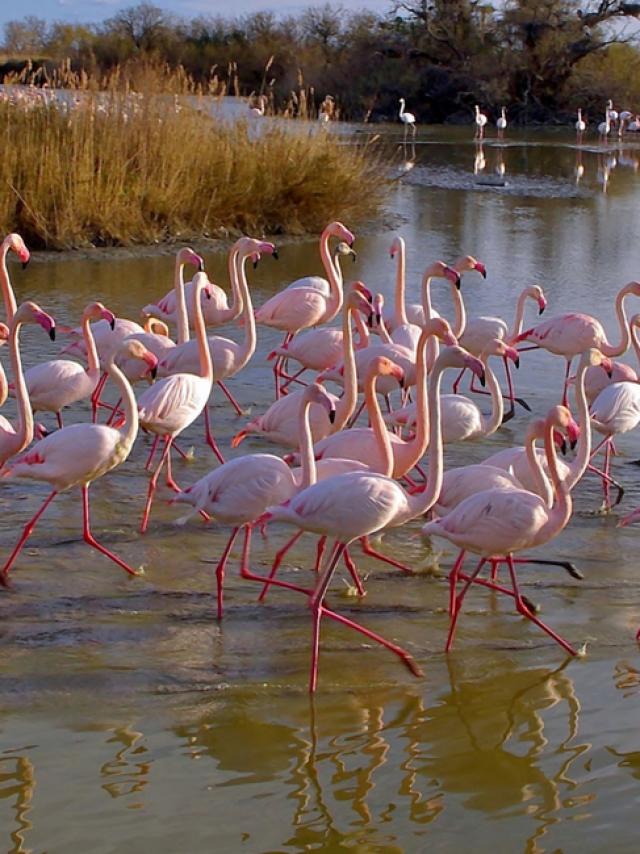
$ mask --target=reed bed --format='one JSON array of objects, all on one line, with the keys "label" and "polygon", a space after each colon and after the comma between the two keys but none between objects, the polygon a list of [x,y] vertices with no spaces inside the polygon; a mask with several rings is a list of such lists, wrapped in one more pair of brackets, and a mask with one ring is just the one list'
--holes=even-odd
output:
[{"label": "reed bed", "polygon": [[135,92],[127,87],[98,91],[97,87],[86,86],[67,90],[63,98],[47,96],[47,89],[20,90],[0,102],[0,133],[3,155],[0,161],[0,231],[18,230],[33,248],[65,249],[91,246],[145,244],[241,232],[256,234],[300,233],[316,231],[336,217],[353,224],[376,215],[384,199],[386,167],[372,146],[350,145],[314,127],[305,132],[253,121],[229,123],[212,119],[197,99]]}]

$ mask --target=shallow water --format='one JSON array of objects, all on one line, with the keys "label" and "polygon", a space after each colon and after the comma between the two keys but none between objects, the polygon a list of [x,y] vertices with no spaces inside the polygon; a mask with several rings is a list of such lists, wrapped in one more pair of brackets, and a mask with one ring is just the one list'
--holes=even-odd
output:
[{"label": "shallow water", "polygon": [[[637,530],[615,528],[620,514],[593,516],[600,502],[599,484],[590,476],[576,490],[576,514],[565,532],[539,556],[571,559],[585,574],[582,583],[551,567],[522,569],[522,585],[554,628],[587,651],[586,659],[566,661],[561,649],[486,590],[473,591],[467,600],[452,654],[442,654],[447,624],[445,579],[424,573],[411,578],[361,558],[368,594],[362,601],[349,597],[344,579],[336,577],[330,598],[334,607],[406,647],[426,671],[416,680],[386,650],[369,648],[337,625],[324,626],[319,691],[313,702],[307,696],[309,617],[297,594],[276,590],[258,607],[255,587],[237,578],[237,549],[227,579],[226,616],[221,626],[214,620],[213,566],[229,533],[222,526],[174,525],[179,514],[162,488],[145,538],[136,533],[148,480],[142,468],[149,441],[141,436],[128,462],[92,488],[93,533],[146,574],[132,581],[81,541],[79,495],[63,495],[53,503],[16,566],[13,589],[0,597],[2,656],[0,667],[0,850],[17,851],[339,851],[460,850],[473,832],[475,851],[494,850],[498,834],[510,851],[602,850],[606,837],[621,851],[635,851],[640,748],[637,724],[640,666],[634,634],[640,619],[640,582],[636,567]],[[613,339],[617,338],[612,296],[637,274],[639,146],[576,149],[572,138],[561,133],[510,135],[504,146],[484,144],[485,169],[480,171],[470,129],[420,129],[414,165],[394,187],[388,205],[408,243],[408,282],[415,298],[421,269],[431,260],[472,252],[488,266],[487,282],[468,274],[463,290],[469,313],[499,313],[510,319],[519,288],[534,282],[544,285],[550,314],[575,307],[600,316]],[[98,296],[120,316],[136,317],[141,306],[161,296],[172,285],[172,259],[162,258],[52,262],[10,267],[18,298],[34,298],[63,324],[75,324],[84,303]],[[267,257],[249,278],[256,305],[294,277],[320,270],[314,242],[283,245],[278,264]],[[537,415],[558,399],[564,365],[544,352],[523,356],[517,387]],[[391,297],[394,267],[387,254],[393,233],[373,228],[357,238],[358,262],[345,271]],[[0,548],[7,555],[24,523],[47,494],[45,486],[2,483]],[[257,354],[247,370],[229,384],[244,407],[260,412],[272,397],[271,372],[264,358],[279,336],[260,328]],[[418,537],[419,521],[385,537],[381,547],[416,566],[450,567],[454,550],[436,542],[434,555]],[[448,464],[464,464],[521,440],[529,416],[523,411],[491,439],[446,450]],[[620,512],[639,504],[637,435],[620,440],[614,473],[627,489]],[[214,465],[197,425],[180,442],[196,450],[193,463],[176,462],[175,478],[185,486]],[[289,532],[275,528],[264,542],[256,536],[251,563],[262,573]],[[309,539],[300,543],[282,574],[290,580],[308,579],[314,550]],[[242,423],[216,395],[213,424],[224,449]],[[23,338],[26,365],[56,352],[38,328],[25,327]],[[502,157],[507,188],[477,184]],[[225,257],[206,257],[211,278],[225,282]],[[435,285],[435,300],[446,315],[449,295]],[[252,438],[235,453],[268,448]],[[67,415],[69,423],[87,418],[81,406]],[[580,156],[585,173],[576,185],[575,164]],[[609,177],[603,192],[602,168],[608,163]]]}]

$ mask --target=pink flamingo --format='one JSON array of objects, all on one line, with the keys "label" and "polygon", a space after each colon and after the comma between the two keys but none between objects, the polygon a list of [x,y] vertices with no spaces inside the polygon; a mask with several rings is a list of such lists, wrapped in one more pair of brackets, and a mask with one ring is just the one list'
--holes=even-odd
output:
[{"label": "pink flamingo", "polygon": [[[30,404],[20,356],[19,338],[20,328],[23,323],[31,323],[41,325],[49,335],[51,340],[55,340],[55,323],[52,317],[45,313],[34,302],[25,302],[14,313],[10,326],[9,339],[10,357],[16,392],[18,415],[18,422],[15,428],[3,416],[0,421],[0,467],[11,457],[25,449],[33,441],[34,429],[33,415]],[[6,378],[2,370],[2,397],[6,400],[7,385]]]},{"label": "pink flamingo", "polygon": [[[144,332],[131,334],[126,340],[137,340],[159,360],[165,356],[169,350],[173,349],[176,345],[169,335],[169,328],[163,321],[150,317],[144,322]],[[141,380],[149,379],[148,366],[143,360],[128,356],[121,352],[116,355],[116,364],[123,372],[130,383],[135,383]],[[114,409],[118,409],[118,403]]]},{"label": "pink flamingo", "polygon": [[[338,563],[350,543],[356,539],[390,527],[398,526],[426,512],[434,503],[440,491],[443,467],[439,397],[442,373],[446,367],[461,367],[464,363],[479,371],[483,370],[477,359],[458,347],[451,347],[442,351],[434,368],[429,394],[429,409],[432,415],[429,444],[429,486],[422,492],[409,496],[396,481],[388,477],[369,472],[352,472],[334,476],[307,488],[293,497],[288,504],[267,508],[267,515],[274,520],[290,523],[304,530],[335,537],[335,542],[309,600],[313,616],[312,657],[309,690],[316,691],[321,618],[325,613],[324,598]],[[352,621],[342,618],[342,622],[381,644],[398,655],[415,675],[421,675],[419,668],[406,651]],[[302,590],[283,581],[272,581],[277,585]]]},{"label": "pink flamingo", "polygon": [[[145,429],[165,439],[165,446],[159,463],[150,480],[147,500],[141,526],[141,534],[146,531],[153,498],[161,470],[167,461],[167,484],[178,492],[179,490],[172,477],[170,469],[170,456],[171,446],[176,436],[188,427],[205,408],[210,395],[214,376],[211,353],[207,340],[200,300],[201,292],[206,283],[199,277],[193,292],[193,309],[196,320],[196,338],[198,347],[199,363],[198,373],[175,373],[162,379],[146,390],[139,399],[138,403],[140,423]],[[272,254],[275,249],[273,244],[243,237],[240,255],[243,259],[249,255]]]},{"label": "pink flamingo", "polygon": [[[591,367],[587,372],[585,379],[586,394],[588,402],[592,403],[604,388],[612,383],[625,381],[640,382],[640,378],[636,370],[623,362],[613,361],[611,371],[607,371],[603,365]],[[638,364],[640,365],[640,343],[637,330],[640,325],[640,314],[634,314],[629,321],[631,341]]]},{"label": "pink flamingo", "polygon": [[5,237],[0,246],[0,285],[5,305],[6,321],[10,324],[16,311],[16,302],[7,267],[7,256],[10,251],[17,255],[24,269],[27,265],[30,259],[30,254],[21,236],[15,233],[10,233]]},{"label": "pink flamingo", "polygon": [[[486,562],[502,555],[508,564],[517,611],[545,631],[571,655],[578,654],[575,649],[536,616],[525,604],[519,590],[513,557],[513,553],[549,542],[563,530],[571,517],[572,503],[566,484],[559,478],[553,437],[554,429],[565,429],[571,415],[566,407],[555,407],[548,416],[545,446],[552,483],[557,498],[553,507],[549,508],[540,496],[522,489],[487,489],[472,495],[463,501],[447,516],[428,523],[422,528],[423,535],[443,537],[462,549],[449,576],[451,623],[445,651],[451,650],[457,622],[465,595]],[[475,570],[466,579],[461,591],[456,595],[457,581],[467,550],[477,554],[481,558]]]},{"label": "pink flamingo", "polygon": [[[329,238],[333,236],[346,243],[343,251],[356,255],[351,248],[355,236],[339,222],[333,222],[324,229],[320,241],[320,252],[322,261],[329,281],[316,276],[299,279],[268,300],[255,313],[256,322],[286,332],[281,346],[286,346],[296,334],[305,329],[333,320],[342,307],[343,295],[342,286],[343,282],[337,255],[333,263],[329,248]],[[282,356],[275,360],[273,368],[276,386],[276,399],[280,396],[279,378],[281,374]]]},{"label": "pink flamingo", "polygon": [[[612,481],[610,473],[613,437],[633,430],[640,422],[640,385],[629,381],[614,383],[606,387],[597,397],[591,406],[590,412],[592,425],[604,438],[591,453],[592,458],[604,448],[604,466],[602,471],[593,468],[602,478],[604,498],[601,510],[606,512],[612,509],[609,492],[609,486]],[[620,486],[616,503],[621,500],[624,491]]]},{"label": "pink flamingo", "polygon": [[640,296],[640,282],[634,281],[624,286],[618,293],[615,300],[615,308],[620,330],[620,340],[618,344],[613,344],[608,341],[605,331],[600,321],[590,315],[579,313],[567,313],[555,316],[544,322],[517,335],[510,343],[531,342],[534,347],[524,349],[543,348],[556,355],[564,356],[567,362],[562,402],[567,406],[567,392],[570,369],[573,358],[591,347],[595,347],[608,357],[620,356],[628,349],[630,341],[630,330],[624,307],[624,300],[628,295]]},{"label": "pink flamingo", "polygon": [[[510,331],[506,321],[499,317],[487,316],[480,316],[472,318],[467,322],[460,340],[462,346],[474,355],[479,356],[488,343],[494,339],[512,340],[522,332],[525,304],[528,298],[537,303],[540,315],[544,312],[547,302],[541,287],[534,285],[523,290],[518,297],[514,321]],[[512,378],[508,360],[504,358],[504,364],[510,403],[510,409],[509,418],[515,414],[515,397]],[[453,385],[453,392],[457,394],[462,373],[456,379]],[[524,400],[517,400],[526,410],[531,410]],[[477,392],[472,382],[469,390]]]},{"label": "pink flamingo", "polygon": [[[90,529],[88,489],[91,483],[125,461],[129,455],[138,431],[138,418],[135,401],[131,387],[122,373],[115,365],[112,357],[107,367],[109,375],[119,388],[124,404],[126,423],[124,429],[95,424],[74,424],[47,435],[26,452],[8,463],[2,471],[2,477],[15,477],[42,481],[51,485],[53,489],[40,508],[27,524],[0,575],[0,583],[7,587],[8,574],[39,519],[58,493],[79,485],[81,486],[83,509],[83,535],[85,542],[112,560],[130,575],[139,574],[113,553],[95,540]],[[39,322],[52,331],[52,320],[29,304],[23,304],[16,314],[14,322]],[[131,341],[122,345],[129,353],[145,359],[152,372],[158,363],[154,355],[145,351],[139,342]]]},{"label": "pink flamingo", "polygon": [[[343,429],[354,412],[358,393],[351,319],[360,312],[370,319],[371,307],[355,282],[343,304],[342,333],[344,368],[344,394],[339,399],[335,399],[336,412],[333,424],[329,421],[324,408],[312,406],[310,417],[312,434],[314,442],[329,434]],[[232,438],[232,447],[237,447],[249,434],[256,434],[272,442],[296,449],[299,441],[297,426],[303,391],[299,390],[274,401],[265,413],[253,419]]]},{"label": "pink flamingo", "polygon": [[99,302],[91,302],[83,311],[81,323],[87,356],[88,366],[86,370],[78,363],[70,360],[58,359],[45,362],[28,369],[24,375],[33,412],[46,411],[55,413],[59,427],[63,426],[61,409],[93,395],[101,376],[101,370],[96,347],[89,322],[103,319],[113,328],[115,324],[115,316]]}]

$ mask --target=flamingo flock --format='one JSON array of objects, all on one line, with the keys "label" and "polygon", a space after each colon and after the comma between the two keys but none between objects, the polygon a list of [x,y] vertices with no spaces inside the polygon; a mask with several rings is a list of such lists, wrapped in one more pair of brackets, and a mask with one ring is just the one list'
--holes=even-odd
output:
[{"label": "flamingo flock", "polygon": [[[472,255],[426,263],[416,303],[408,303],[404,238],[395,236],[388,249],[396,264],[393,309],[384,313],[384,298],[361,281],[347,282],[341,262],[355,256],[353,231],[334,221],[320,235],[320,260],[327,278],[311,275],[294,281],[255,309],[247,263],[278,256],[273,243],[244,236],[229,249],[229,293],[208,278],[203,258],[187,246],[177,251],[171,292],[142,308],[141,323],[117,316],[98,299],[85,306],[78,328],[63,326],[30,299],[17,305],[6,260],[13,254],[26,267],[30,253],[19,234],[9,234],[0,245],[0,280],[6,323],[0,323],[0,343],[9,349],[11,382],[0,364],[0,406],[15,397],[15,420],[0,415],[0,478],[42,481],[51,490],[22,531],[0,571],[0,585],[10,588],[24,547],[47,508],[61,491],[80,489],[84,541],[133,577],[139,573],[95,538],[90,525],[89,487],[134,455],[144,433],[154,440],[144,468],[150,472],[146,497],[140,494],[140,536],[153,529],[151,514],[162,473],[173,496],[178,530],[214,521],[228,530],[227,544],[215,558],[218,621],[224,617],[224,584],[237,538],[242,535],[239,575],[260,585],[259,601],[278,588],[295,591],[311,612],[310,692],[317,689],[322,620],[329,618],[395,654],[416,677],[422,670],[407,650],[326,604],[336,570],[343,562],[358,596],[367,592],[352,548],[410,575],[414,569],[371,545],[370,536],[418,523],[425,538],[444,538],[460,550],[448,577],[449,630],[444,649],[451,650],[467,593],[473,586],[503,594],[520,614],[573,656],[580,651],[539,618],[534,605],[520,591],[517,568],[522,564],[551,563],[582,577],[569,561],[539,560],[531,550],[553,541],[572,521],[574,488],[588,472],[602,479],[603,513],[611,513],[625,491],[612,475],[616,438],[640,424],[640,382],[637,370],[613,360],[633,348],[640,359],[640,312],[629,317],[626,308],[640,298],[640,281],[619,288],[614,303],[619,330],[617,340],[610,342],[599,319],[578,311],[560,313],[525,329],[525,314],[532,303],[542,315],[548,302],[540,285],[527,285],[514,299],[511,322],[500,317],[473,316],[465,302],[488,270]],[[567,361],[560,403],[530,419],[523,432],[525,444],[496,451],[476,465],[445,467],[444,446],[491,440],[505,422],[532,407],[516,393],[512,368],[526,363],[526,351],[537,348]],[[256,356],[260,326],[279,330],[285,337],[262,363],[266,377],[274,375],[274,403],[249,419],[225,382],[231,380],[242,399],[241,373]],[[171,451],[181,455],[180,435],[201,417],[212,456],[210,471],[191,484],[177,484]],[[53,340],[57,332],[69,338],[60,357],[23,369],[19,339],[38,326]],[[251,567],[251,535],[279,525],[293,527],[293,534],[275,554],[268,575]],[[215,437],[209,407],[216,386],[224,393],[242,422],[228,449]],[[307,583],[281,576],[290,549],[304,534],[316,537],[316,558]],[[445,286],[451,293],[455,316],[446,319],[433,307],[433,295]],[[87,413],[82,423],[65,424],[62,411],[73,403]],[[272,452],[237,449],[255,438],[274,447]],[[638,509],[620,520],[622,526],[640,520]],[[493,368],[500,360],[505,373],[504,389]],[[467,394],[459,391],[464,372],[472,377]],[[469,552],[478,558],[473,570],[464,570]],[[401,102],[405,127],[416,128]],[[476,394],[490,396],[490,412],[483,406]],[[116,403],[105,400],[105,388],[113,387]],[[184,266],[194,267],[193,279],[185,283]],[[54,420],[36,425],[34,412]],[[228,336],[208,332],[225,324]],[[570,462],[558,454],[574,449]],[[509,578],[498,579],[503,563]],[[602,437],[594,447],[592,430]]]}]

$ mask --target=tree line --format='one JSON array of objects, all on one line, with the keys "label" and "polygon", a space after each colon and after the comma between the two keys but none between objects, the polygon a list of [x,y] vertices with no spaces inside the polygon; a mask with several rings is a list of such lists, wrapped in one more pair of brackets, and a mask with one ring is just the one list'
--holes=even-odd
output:
[{"label": "tree line", "polygon": [[74,70],[95,77],[120,69],[124,80],[143,62],[183,70],[190,80],[202,83],[215,79],[225,93],[267,95],[272,109],[294,115],[303,109],[311,115],[329,93],[341,118],[372,121],[394,119],[400,95],[420,122],[470,122],[474,103],[494,117],[505,104],[513,123],[568,121],[579,106],[597,122],[609,97],[618,106],[640,112],[640,52],[636,40],[640,27],[640,3],[617,0],[503,0],[494,4],[480,0],[395,0],[386,13],[353,12],[340,5],[317,5],[296,16],[277,16],[266,11],[238,18],[210,17],[178,18],[146,1],[124,9],[98,25],[79,25],[59,21],[49,24],[33,15],[4,25],[4,71],[19,71],[27,60],[34,67],[67,61]]}]

